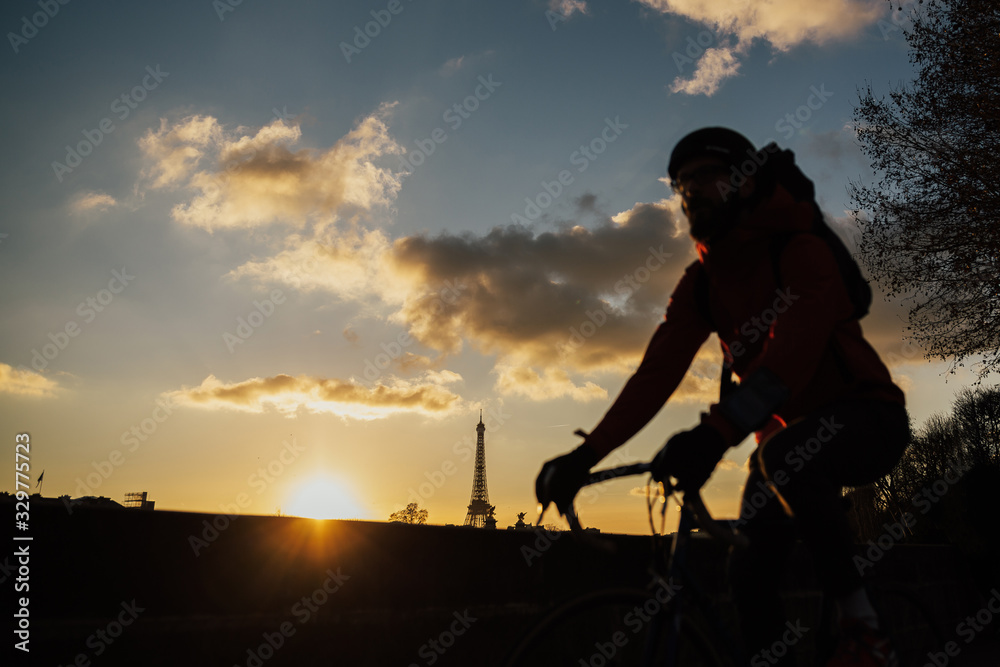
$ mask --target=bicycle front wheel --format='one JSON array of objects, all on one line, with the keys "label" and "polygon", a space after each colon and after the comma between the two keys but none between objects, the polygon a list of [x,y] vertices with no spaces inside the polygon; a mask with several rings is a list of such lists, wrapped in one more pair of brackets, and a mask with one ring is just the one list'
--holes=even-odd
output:
[{"label": "bicycle front wheel", "polygon": [[668,624],[674,612],[671,605],[665,605],[645,591],[637,589],[607,589],[582,596],[559,607],[548,614],[529,631],[511,653],[506,662],[507,667],[634,667],[648,665],[669,665],[673,667],[726,667],[698,625],[687,615],[682,616],[677,661],[671,665],[667,661],[666,637]]},{"label": "bicycle front wheel", "polygon": [[884,624],[883,628],[889,635],[899,656],[901,667],[919,666],[925,664],[929,654],[942,651],[945,643],[945,635],[929,605],[924,601],[910,585],[897,583],[880,583],[872,587],[873,601]]}]

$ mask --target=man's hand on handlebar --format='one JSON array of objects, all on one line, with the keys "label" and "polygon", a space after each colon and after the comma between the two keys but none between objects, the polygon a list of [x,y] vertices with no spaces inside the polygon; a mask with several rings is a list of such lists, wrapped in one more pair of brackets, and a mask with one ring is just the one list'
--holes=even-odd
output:
[{"label": "man's hand on handlebar", "polygon": [[671,476],[677,479],[677,490],[697,492],[707,481],[728,447],[722,434],[710,425],[703,423],[690,430],[676,433],[657,454],[653,461],[652,470],[653,478],[657,481],[664,481]]},{"label": "man's hand on handlebar", "polygon": [[543,466],[536,480],[536,496],[543,510],[553,501],[561,514],[566,515],[577,493],[587,479],[590,468],[598,462],[599,457],[585,442],[573,451],[548,461]]}]

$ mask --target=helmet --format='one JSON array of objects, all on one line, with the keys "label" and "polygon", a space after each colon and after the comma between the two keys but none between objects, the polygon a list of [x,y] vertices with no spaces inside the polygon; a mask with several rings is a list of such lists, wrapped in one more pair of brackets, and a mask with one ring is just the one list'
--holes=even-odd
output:
[{"label": "helmet", "polygon": [[667,172],[671,180],[676,180],[677,173],[683,163],[694,157],[705,156],[717,156],[728,164],[737,164],[757,151],[752,143],[742,135],[730,129],[721,127],[706,127],[690,133],[680,140],[672,151],[668,165]]}]

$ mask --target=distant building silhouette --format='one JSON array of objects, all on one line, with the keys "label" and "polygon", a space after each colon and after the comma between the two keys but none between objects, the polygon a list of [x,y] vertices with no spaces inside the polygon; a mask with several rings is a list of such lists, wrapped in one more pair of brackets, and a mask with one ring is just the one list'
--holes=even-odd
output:
[{"label": "distant building silhouette", "polygon": [[125,494],[124,507],[146,510],[153,510],[155,505],[155,501],[147,500],[147,491],[141,492],[130,492]]},{"label": "distant building silhouette", "polygon": [[481,410],[480,420],[476,428],[477,432],[477,445],[473,485],[470,503],[464,525],[477,527],[496,528],[495,507],[489,504],[486,476],[485,447],[484,437],[485,429]]},{"label": "distant building silhouette", "polygon": [[64,500],[65,503],[72,506],[98,507],[115,508],[123,508],[122,505],[110,498],[102,496],[97,497],[93,496],[85,496],[70,500],[68,496],[61,496],[59,500]]},{"label": "distant building silhouette", "polygon": [[[29,501],[32,506],[59,506],[63,507],[72,513],[73,509],[78,507],[123,509],[125,506],[108,497],[100,496],[84,496],[73,499],[67,494],[56,497],[42,497],[39,492],[29,495]],[[0,503],[8,502],[13,503],[17,501],[16,494],[5,492],[0,492]],[[140,507],[144,509],[152,509],[156,501],[145,501],[145,505],[131,505],[135,507]],[[145,492],[138,494],[140,502],[145,498]],[[131,494],[126,494],[126,503],[128,499]]]}]

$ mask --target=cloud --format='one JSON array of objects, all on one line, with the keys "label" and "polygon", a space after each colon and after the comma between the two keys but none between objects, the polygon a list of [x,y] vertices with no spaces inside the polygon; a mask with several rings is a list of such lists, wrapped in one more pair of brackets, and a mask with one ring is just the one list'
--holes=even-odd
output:
[{"label": "cloud", "polygon": [[[257,130],[228,129],[212,116],[191,116],[147,132],[139,144],[148,162],[142,181],[149,187],[182,192],[187,198],[173,208],[173,219],[208,230],[242,228],[281,222],[294,227],[267,256],[247,261],[226,276],[262,284],[279,283],[366,306],[359,316],[379,319],[404,328],[424,349],[409,350],[393,360],[393,370],[417,379],[395,381],[380,390],[383,398],[417,392],[423,400],[457,400],[457,396],[426,379],[466,346],[497,357],[495,378],[500,392],[537,398],[570,397],[581,402],[608,396],[593,378],[600,373],[622,374],[633,370],[663,313],[668,296],[684,267],[694,259],[691,241],[681,234],[674,200],[640,204],[587,228],[569,223],[542,234],[516,225],[496,228],[483,235],[408,236],[392,240],[381,229],[368,229],[355,212],[390,203],[399,191],[399,175],[377,165],[380,158],[403,150],[389,135],[386,120],[391,104],[362,120],[330,149],[297,149],[301,129],[280,118]],[[174,393],[174,399],[185,403],[258,412],[269,406],[282,412],[328,409],[345,401],[322,401],[317,395],[351,396],[353,413],[368,405],[365,394],[348,382],[286,378],[253,379],[232,388],[211,377],[201,386]],[[330,224],[347,216],[351,225]],[[442,410],[428,402],[426,410]]]},{"label": "cloud", "polygon": [[388,257],[389,268],[411,286],[393,320],[405,325],[419,341],[442,352],[457,353],[467,341],[480,351],[518,359],[516,365],[555,366],[582,371],[610,370],[635,365],[664,309],[669,294],[682,269],[692,260],[690,240],[673,237],[674,223],[666,204],[642,204],[591,229],[575,226],[538,234],[519,226],[498,227],[483,236],[443,234],[435,238],[412,236],[396,240]]},{"label": "cloud", "polygon": [[416,380],[391,379],[386,382],[367,386],[353,379],[344,380],[305,376],[280,375],[264,378],[253,378],[240,382],[224,383],[211,374],[198,386],[163,393],[163,397],[175,405],[212,410],[233,410],[258,414],[273,409],[291,418],[301,411],[308,413],[332,413],[343,417],[367,421],[403,412],[418,413],[430,416],[443,416],[464,408],[463,400],[444,386],[461,381],[461,376],[450,371],[428,372]]},{"label": "cloud", "polygon": [[742,464],[727,458],[723,458],[717,466],[717,469],[727,471],[737,470],[745,472],[749,472],[749,457]]},{"label": "cloud", "polygon": [[210,230],[254,227],[277,223],[303,228],[309,221],[332,220],[343,214],[391,203],[402,185],[398,174],[378,164],[380,158],[404,151],[389,135],[386,120],[393,105],[387,104],[364,119],[328,149],[295,148],[302,136],[297,122],[278,118],[255,132],[242,127],[227,131],[213,116],[191,116],[173,124],[161,119],[159,130],[149,130],[139,143],[149,165],[142,174],[151,188],[176,188],[189,195],[189,199],[173,207],[172,217],[178,222]]},{"label": "cloud", "polygon": [[533,400],[546,400],[564,397],[569,397],[579,402],[587,402],[593,400],[607,400],[609,392],[589,380],[580,385],[576,384],[564,370],[557,368],[546,368],[541,373],[529,367],[501,364],[495,368],[498,378],[496,386],[501,394],[509,396],[520,396]]},{"label": "cloud", "polygon": [[214,117],[197,115],[186,118],[171,126],[166,119],[160,119],[160,128],[156,131],[149,130],[139,141],[139,146],[146,158],[153,163],[143,171],[144,178],[152,180],[152,187],[159,188],[180,184],[188,179],[198,164],[214,146],[222,140],[223,129]]},{"label": "cloud", "polygon": [[59,387],[57,383],[31,370],[25,369],[16,369],[6,363],[0,363],[0,393],[37,398],[49,398],[54,397]]},{"label": "cloud", "polygon": [[897,371],[891,371],[891,378],[894,384],[896,384],[904,394],[909,394],[914,384],[913,378],[907,375],[900,373]]},{"label": "cloud", "polygon": [[716,92],[724,80],[736,75],[740,67],[732,48],[708,48],[698,62],[696,69],[691,79],[686,81],[679,77],[671,84],[671,92],[680,92],[690,95],[703,94],[709,97]]},{"label": "cloud", "polygon": [[879,0],[830,0],[805,6],[798,0],[762,0],[755,2],[718,2],[710,0],[638,0],[644,4],[661,13],[679,16],[708,27],[713,33],[714,48],[708,48],[701,57],[697,71],[691,81],[685,82],[679,78],[672,83],[674,92],[713,95],[723,80],[736,74],[740,66],[735,57],[746,55],[754,41],[766,41],[775,51],[786,52],[798,45],[808,42],[821,45],[854,37],[864,28],[878,20],[885,12],[884,3]]},{"label": "cloud", "polygon": [[925,350],[919,345],[906,337],[908,311],[904,302],[898,299],[887,301],[880,292],[877,284],[872,284],[874,295],[870,314],[860,321],[866,339],[874,347],[885,364],[891,369],[910,364],[925,364]]},{"label": "cloud", "polygon": [[870,171],[870,164],[860,149],[853,126],[848,123],[840,128],[814,134],[809,132],[804,135],[805,142],[802,153],[807,153],[812,157],[823,162],[830,169],[858,171]]},{"label": "cloud", "polygon": [[422,371],[441,367],[447,358],[442,355],[437,357],[431,357],[410,352],[406,352],[397,359],[393,359],[393,367],[404,373],[410,373],[418,370]]},{"label": "cloud", "polygon": [[71,200],[70,207],[72,211],[78,215],[94,211],[99,212],[103,212],[119,204],[113,197],[103,192],[88,191],[84,191],[79,193]]},{"label": "cloud", "polygon": [[570,18],[575,13],[579,13],[585,15],[589,14],[589,8],[587,4],[584,0],[549,0],[548,9],[566,19]]},{"label": "cloud", "polygon": [[537,398],[567,396],[584,401],[607,394],[586,375],[609,371],[619,374],[633,370],[663,313],[670,293],[683,268],[695,258],[690,239],[678,237],[673,202],[641,204],[588,228],[570,224],[541,234],[520,226],[497,227],[483,235],[466,234],[416,235],[389,241],[380,231],[324,233],[313,239],[291,234],[284,249],[273,257],[244,264],[230,274],[233,279],[247,278],[264,283],[282,282],[304,290],[322,291],[337,299],[369,304],[373,313],[407,330],[420,344],[442,356],[408,356],[399,368],[412,370],[440,365],[444,356],[457,354],[467,345],[485,354],[497,354],[497,386],[502,392]]},{"label": "cloud", "polygon": [[708,405],[718,401],[720,381],[722,370],[722,358],[721,349],[717,339],[713,334],[698,352],[691,364],[687,373],[671,398],[671,403],[688,403],[700,405]]},{"label": "cloud", "polygon": [[760,0],[756,2],[715,2],[711,0],[638,0],[642,3],[658,11],[684,17],[692,21],[703,24],[721,34],[734,35],[742,44],[757,39],[767,41],[777,50],[783,52],[805,42],[823,44],[852,37],[865,27],[878,20],[886,12],[881,0],[830,0],[820,3],[813,3],[806,8],[797,0]]},{"label": "cloud", "polygon": [[[299,234],[288,235],[285,248],[271,258],[249,262],[233,271],[229,277],[269,284],[280,282],[300,290],[321,292],[340,301],[366,304],[364,315],[398,325],[430,354],[415,348],[393,358],[392,370],[405,376],[443,367],[448,358],[468,347],[495,357],[495,388],[501,395],[540,400],[567,398],[582,402],[607,399],[609,378],[620,378],[635,369],[683,269],[695,258],[674,198],[650,204],[638,204],[589,228],[571,224],[541,233],[519,226],[498,227],[480,236],[473,233],[407,236],[391,241],[382,231],[329,231],[311,239]],[[867,335],[890,366],[919,360],[920,354],[901,343],[902,310],[877,298],[871,315],[862,322]],[[717,341],[713,336],[699,352],[671,401],[705,405],[717,399],[721,360]],[[850,240],[854,222],[847,218],[830,220]]]},{"label": "cloud", "polygon": [[290,234],[284,240],[284,248],[271,257],[247,262],[226,275],[231,279],[250,279],[264,284],[277,281],[304,292],[320,291],[330,294],[344,301],[364,301],[373,299],[380,302],[401,303],[407,287],[387,269],[387,255],[392,247],[388,237],[380,230],[366,231],[352,230],[322,234],[317,238],[309,238],[302,234]]},{"label": "cloud", "polygon": [[443,77],[448,77],[462,71],[468,71],[479,66],[486,60],[495,55],[495,51],[491,49],[465,54],[448,59],[438,70],[438,74]]},{"label": "cloud", "polygon": [[449,76],[461,70],[466,60],[466,56],[463,55],[449,60],[445,62],[440,71],[443,76]]}]

